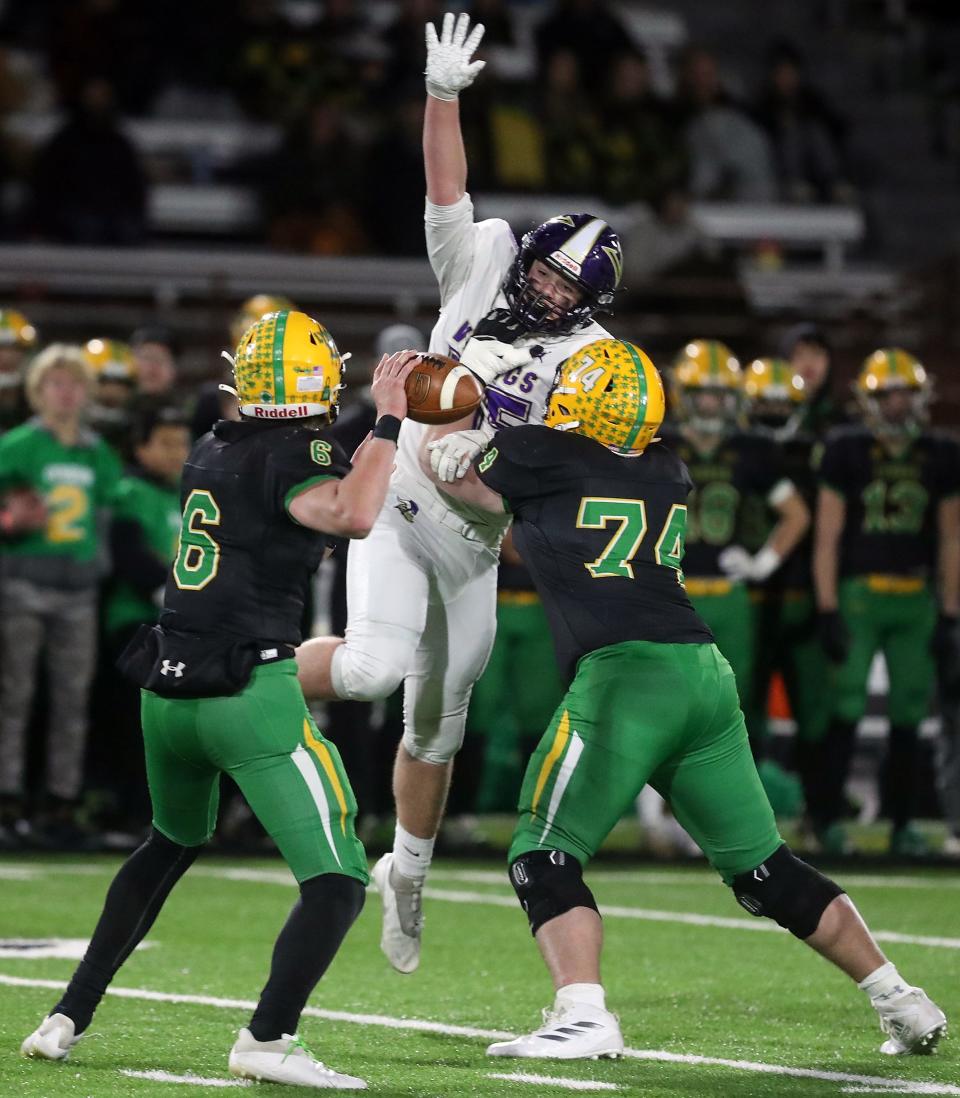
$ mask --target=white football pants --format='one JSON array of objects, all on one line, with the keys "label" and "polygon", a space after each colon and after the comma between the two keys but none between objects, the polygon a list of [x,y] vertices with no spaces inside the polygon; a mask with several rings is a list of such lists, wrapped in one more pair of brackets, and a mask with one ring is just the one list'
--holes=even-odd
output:
[{"label": "white football pants", "polygon": [[404,746],[414,758],[440,765],[452,759],[462,743],[471,690],[487,664],[495,634],[498,549],[487,541],[475,540],[474,530],[412,482],[408,487],[395,475],[385,505],[368,538],[351,543],[347,571],[348,625],[344,644],[336,650],[331,669],[334,689],[341,698],[368,700],[386,697],[404,682]]}]

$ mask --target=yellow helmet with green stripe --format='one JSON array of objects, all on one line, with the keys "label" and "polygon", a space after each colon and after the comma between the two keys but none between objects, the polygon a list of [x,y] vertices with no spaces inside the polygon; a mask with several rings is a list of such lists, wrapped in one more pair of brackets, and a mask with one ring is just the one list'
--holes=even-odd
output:
[{"label": "yellow helmet with green stripe", "polygon": [[83,358],[98,381],[135,382],[136,370],[132,351],[129,344],[117,340],[97,338],[88,341],[83,348]]},{"label": "yellow helmet with green stripe", "polygon": [[854,391],[868,425],[879,433],[897,434],[915,433],[926,420],[929,404],[932,397],[932,380],[915,356],[899,347],[887,347],[876,350],[865,359],[854,383]]},{"label": "yellow helmet with green stripe", "polygon": [[805,398],[805,384],[803,378],[798,375],[787,360],[780,358],[761,358],[753,361],[743,371],[743,387],[748,417],[751,424],[777,432],[789,432],[797,426],[799,413]]},{"label": "yellow helmet with green stripe", "polygon": [[[695,339],[686,344],[675,358],[670,376],[670,389],[672,409],[680,420],[687,423],[696,430],[709,434],[721,434],[735,426],[740,416],[742,401],[742,371],[739,361],[727,345],[717,340]],[[709,394],[708,399],[701,401],[698,394]]]},{"label": "yellow helmet with green stripe", "polygon": [[37,331],[24,314],[14,309],[0,309],[0,348],[14,348],[24,351],[29,351],[35,348],[37,341]]},{"label": "yellow helmet with green stripe", "polygon": [[647,355],[639,347],[627,342],[607,337],[584,346],[561,364],[549,398],[544,423],[551,428],[586,435],[619,454],[634,455],[641,453],[653,439],[662,423],[665,412],[665,397],[660,375]]},{"label": "yellow helmet with green stripe", "polygon": [[230,323],[230,332],[231,340],[234,346],[238,345],[247,329],[267,313],[296,309],[294,303],[284,296],[261,293],[253,296],[244,301]]},{"label": "yellow helmet with green stripe", "polygon": [[237,348],[234,363],[234,376],[241,414],[259,419],[289,419],[320,415],[334,419],[337,413],[343,373],[343,359],[328,331],[318,321],[299,311],[283,310],[261,316],[244,334]]}]

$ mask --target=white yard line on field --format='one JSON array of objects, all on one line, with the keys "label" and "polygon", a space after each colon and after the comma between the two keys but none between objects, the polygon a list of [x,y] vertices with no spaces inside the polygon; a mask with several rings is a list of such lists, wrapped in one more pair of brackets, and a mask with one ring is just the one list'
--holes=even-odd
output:
[{"label": "white yard line on field", "polygon": [[[629,1058],[680,1064],[716,1066],[747,1072],[803,1078],[881,1088],[886,1092],[954,1096],[960,1096],[960,1086],[936,1082],[916,1082],[908,1079],[879,1077],[842,1072],[669,1052],[665,1050],[646,1050],[626,1048],[622,1054]],[[304,1011],[305,1015],[331,1021],[409,1031],[492,1040],[509,1038],[516,1035],[504,1031],[391,1016],[326,1010],[307,1006]],[[254,1010],[256,1005],[253,1001],[196,995],[165,993],[146,989],[111,987],[106,994],[126,999],[205,1006],[249,1012]],[[0,973],[0,985],[61,991],[66,986],[65,981],[26,978]]]},{"label": "white yard line on field", "polygon": [[551,1076],[545,1076],[521,1072],[505,1073],[487,1072],[487,1078],[513,1082],[528,1083],[580,1091],[616,1091],[624,1089],[620,1084],[599,1081],[583,1080]]},{"label": "white yard line on field", "polygon": [[128,1069],[120,1069],[120,1074],[128,1077],[164,1083],[176,1083],[202,1087],[217,1088],[250,1087],[255,1085],[251,1080],[202,1077],[189,1073],[178,1075],[158,1069],[145,1071]]}]

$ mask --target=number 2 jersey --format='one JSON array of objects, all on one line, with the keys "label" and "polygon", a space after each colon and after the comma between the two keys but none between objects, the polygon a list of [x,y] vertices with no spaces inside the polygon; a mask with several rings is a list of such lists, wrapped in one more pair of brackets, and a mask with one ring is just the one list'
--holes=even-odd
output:
[{"label": "number 2 jersey", "polygon": [[[492,218],[475,223],[470,195],[464,195],[458,202],[445,207],[427,203],[425,219],[428,255],[439,284],[441,305],[439,318],[431,333],[429,349],[458,359],[479,324],[495,309],[507,310],[501,287],[518,251],[516,241],[507,221]],[[498,337],[530,351],[534,359],[530,366],[504,375],[486,388],[479,419],[496,429],[542,423],[558,365],[582,346],[610,335],[600,324],[593,322],[568,334],[526,333],[513,338]],[[504,524],[444,497],[420,469],[418,451],[425,427],[408,419],[402,425],[398,446],[397,477],[415,483],[417,489],[474,520],[479,527],[492,526],[498,539]]]},{"label": "number 2 jersey", "polygon": [[345,476],[351,466],[339,445],[311,427],[293,424],[220,421],[193,446],[184,468],[181,485],[183,522],[177,558],[167,581],[160,623],[165,631],[256,639],[262,647],[297,646],[308,586],[329,542],[329,536],[297,524],[287,511],[291,499],[313,484]]},{"label": "number 2 jersey", "polygon": [[903,453],[894,456],[865,427],[841,427],[828,436],[819,465],[819,482],[844,497],[846,511],[840,547],[840,575],[893,574],[927,578],[934,570],[937,548],[937,509],[941,500],[960,493],[960,445],[950,437],[930,430],[918,436]]},{"label": "number 2 jersey", "polygon": [[686,498],[693,485],[683,464],[667,447],[653,443],[639,457],[621,457],[587,437],[536,426],[500,431],[475,467],[481,480],[502,497],[514,516],[513,540],[533,578],[548,616],[562,673],[572,679],[578,660],[589,652],[622,642],[711,643],[714,637],[689,602],[681,581],[686,517]]}]

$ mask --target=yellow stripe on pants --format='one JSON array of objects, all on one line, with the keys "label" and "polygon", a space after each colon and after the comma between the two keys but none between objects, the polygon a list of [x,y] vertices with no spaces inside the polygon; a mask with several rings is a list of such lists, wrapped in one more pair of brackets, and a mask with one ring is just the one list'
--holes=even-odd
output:
[{"label": "yellow stripe on pants", "polygon": [[535,815],[539,801],[554,765],[563,754],[569,739],[569,717],[568,712],[564,710],[551,748],[543,762],[538,777],[532,802],[531,816]]},{"label": "yellow stripe on pants", "polygon": [[346,837],[346,828],[347,806],[345,796],[331,755],[326,745],[314,736],[310,727],[308,719],[304,718],[303,730],[306,744],[315,754],[328,778],[341,811],[341,832]]}]

